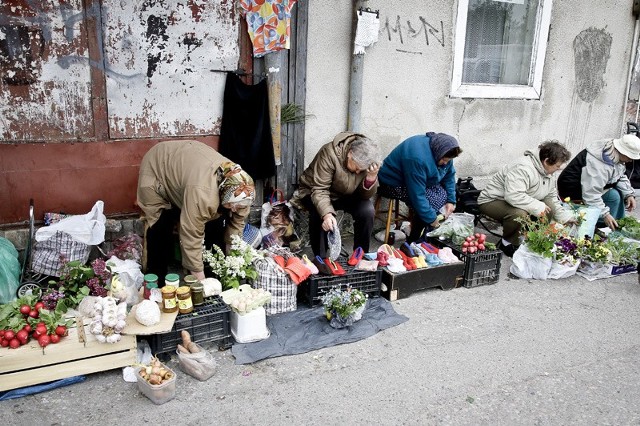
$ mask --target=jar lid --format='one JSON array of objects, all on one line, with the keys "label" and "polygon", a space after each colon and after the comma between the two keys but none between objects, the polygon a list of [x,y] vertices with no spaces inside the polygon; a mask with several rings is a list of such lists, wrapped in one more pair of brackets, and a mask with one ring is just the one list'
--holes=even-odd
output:
[{"label": "jar lid", "polygon": [[178,287],[177,290],[176,290],[178,294],[182,294],[189,293],[190,291],[190,287],[188,286],[182,286]]},{"label": "jar lid", "polygon": [[148,274],[144,275],[144,280],[148,282],[157,282],[158,280],[158,276],[155,274],[149,273],[151,274]]},{"label": "jar lid", "polygon": [[191,290],[194,291],[203,291],[204,287],[204,286],[202,283],[198,282],[191,285]]},{"label": "jar lid", "polygon": [[171,285],[165,285],[161,290],[162,293],[171,293],[175,291],[176,291],[176,287]]},{"label": "jar lid", "polygon": [[196,276],[192,275],[186,275],[184,278],[184,282],[189,284],[193,283],[198,282],[198,280]]},{"label": "jar lid", "polygon": [[178,281],[179,279],[179,275],[174,273],[170,273],[172,274],[167,274],[165,277],[165,281]]}]

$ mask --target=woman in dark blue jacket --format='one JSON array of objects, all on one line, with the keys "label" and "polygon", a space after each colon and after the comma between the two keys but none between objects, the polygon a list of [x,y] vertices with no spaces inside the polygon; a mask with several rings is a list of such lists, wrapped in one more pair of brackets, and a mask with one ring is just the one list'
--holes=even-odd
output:
[{"label": "woman in dark blue jacket", "polygon": [[414,215],[411,228],[411,234],[408,238],[409,243],[418,240],[426,230],[430,230],[439,226],[440,222],[438,216],[441,212],[446,219],[454,210],[456,201],[455,184],[455,170],[452,159],[456,157],[462,152],[456,139],[448,134],[428,132],[424,135],[418,135],[408,138],[395,148],[384,160],[383,165],[379,172],[378,177],[380,184],[378,194],[384,197],[398,199],[408,204],[414,211]]}]

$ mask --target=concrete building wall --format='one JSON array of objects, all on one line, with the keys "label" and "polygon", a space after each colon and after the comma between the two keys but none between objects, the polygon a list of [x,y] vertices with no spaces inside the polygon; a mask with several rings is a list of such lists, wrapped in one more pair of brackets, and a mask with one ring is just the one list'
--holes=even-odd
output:
[{"label": "concrete building wall", "polygon": [[[385,154],[407,137],[428,131],[449,133],[457,137],[464,151],[456,163],[459,176],[487,177],[507,162],[546,139],[559,139],[575,154],[592,140],[620,135],[623,128],[624,94],[631,54],[635,20],[632,14],[632,2],[623,0],[590,1],[566,0],[553,2],[549,38],[545,59],[541,98],[537,100],[491,99],[462,99],[449,97],[453,65],[457,1],[371,0],[364,5],[380,12],[379,42],[365,50],[361,131],[380,142]],[[315,0],[310,3],[307,75],[307,112],[316,116],[307,122],[305,141],[305,164],[309,163],[321,145],[346,128],[352,43],[353,1]]]}]

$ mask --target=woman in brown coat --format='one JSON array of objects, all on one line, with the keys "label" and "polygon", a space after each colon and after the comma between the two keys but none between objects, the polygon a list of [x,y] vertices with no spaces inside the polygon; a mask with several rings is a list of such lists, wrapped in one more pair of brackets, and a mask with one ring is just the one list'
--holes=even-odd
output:
[{"label": "woman in brown coat", "polygon": [[334,140],[321,147],[319,151],[299,179],[299,187],[292,201],[294,205],[303,206],[309,210],[309,225],[310,241],[314,254],[325,259],[327,250],[327,233],[337,228],[336,211],[343,210],[351,214],[354,220],[354,248],[360,247],[368,253],[375,212],[371,199],[376,192],[378,185],[377,174],[380,166],[381,158],[377,145],[362,134],[344,132],[337,135]]},{"label": "woman in brown coat", "polygon": [[174,251],[172,235],[175,224],[179,223],[179,233],[183,267],[200,279],[205,279],[202,255],[203,240],[208,249],[214,243],[225,249],[231,242],[231,235],[241,235],[249,209],[255,196],[253,179],[236,164],[231,162],[212,148],[200,142],[188,140],[162,142],[151,148],[144,157],[141,163],[137,193],[137,203],[142,210],[145,223],[146,272],[159,275],[159,287],[163,285],[165,276]]}]

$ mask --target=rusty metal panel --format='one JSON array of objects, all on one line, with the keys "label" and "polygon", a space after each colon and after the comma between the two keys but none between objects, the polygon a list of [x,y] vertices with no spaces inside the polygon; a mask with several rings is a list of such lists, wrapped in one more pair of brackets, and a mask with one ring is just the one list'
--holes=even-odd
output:
[{"label": "rusty metal panel", "polygon": [[89,138],[93,136],[90,70],[84,14],[81,0],[30,1],[26,0],[1,0],[0,5],[0,142],[52,141]]},{"label": "rusty metal panel", "polygon": [[126,1],[118,0],[102,0],[106,68],[108,117],[111,137],[126,138],[218,134],[222,115],[222,102],[225,79],[224,70],[236,70],[239,59],[238,30],[234,1],[187,0],[182,2],[162,0]]}]

